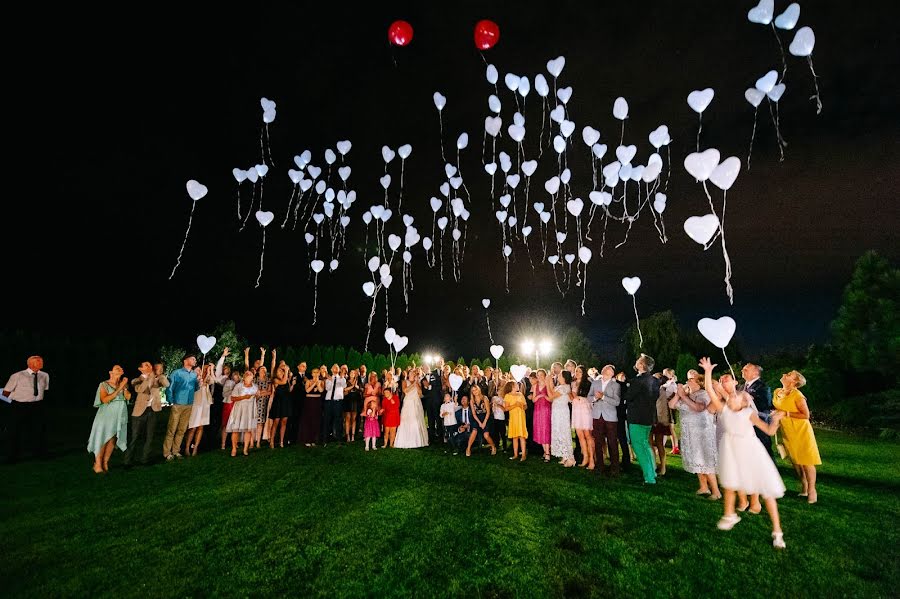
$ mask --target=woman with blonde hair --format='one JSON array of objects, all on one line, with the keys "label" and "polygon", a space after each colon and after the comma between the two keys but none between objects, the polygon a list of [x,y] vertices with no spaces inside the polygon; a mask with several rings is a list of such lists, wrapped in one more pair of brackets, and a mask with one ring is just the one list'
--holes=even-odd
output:
[{"label": "woman with blonde hair", "polygon": [[93,471],[99,474],[108,472],[108,465],[111,454],[117,445],[123,452],[127,449],[127,432],[128,416],[127,403],[131,397],[131,393],[128,389],[128,378],[122,376],[124,371],[121,366],[117,364],[109,371],[109,378],[99,384],[95,397],[94,405],[97,409],[87,447],[88,451],[94,453],[95,457]]},{"label": "woman with blonde hair", "polygon": [[491,449],[491,455],[496,455],[497,449],[495,444],[489,432],[488,423],[491,413],[490,404],[482,391],[480,386],[474,385],[471,389],[471,399],[470,403],[472,416],[474,422],[470,423],[472,428],[466,451],[466,456],[471,456],[471,447],[480,433],[489,445]]},{"label": "woman with blonde hair", "polygon": [[816,466],[822,463],[810,420],[810,411],[805,396],[798,390],[806,384],[806,378],[799,372],[794,370],[781,376],[782,388],[777,389],[773,395],[773,407],[784,414],[781,425],[785,448],[801,481],[802,489],[799,496],[808,498],[808,504],[817,503],[816,476]]}]

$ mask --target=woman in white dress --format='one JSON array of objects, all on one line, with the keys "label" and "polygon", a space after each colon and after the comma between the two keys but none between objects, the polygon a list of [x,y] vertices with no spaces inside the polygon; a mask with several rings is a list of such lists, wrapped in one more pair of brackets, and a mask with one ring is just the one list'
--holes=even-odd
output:
[{"label": "woman in white dress", "polygon": [[[196,456],[202,437],[204,427],[210,423],[210,407],[213,401],[214,365],[210,363],[203,365],[202,374],[198,368],[198,377],[200,381],[200,387],[195,393],[193,406],[189,423],[185,451],[189,455]],[[193,442],[193,450],[190,449]]]},{"label": "woman in white dress", "polygon": [[569,405],[572,399],[571,383],[572,377],[570,372],[563,370],[560,375],[561,384],[549,390],[548,399],[552,403],[551,416],[551,455],[560,458],[560,463],[567,467],[573,467],[575,463],[573,451]]},{"label": "woman in white dress", "polygon": [[701,358],[700,365],[705,372],[705,387],[710,400],[709,410],[717,413],[723,429],[718,456],[719,482],[725,490],[724,514],[716,526],[722,530],[730,530],[742,519],[735,513],[735,501],[736,491],[750,494],[759,493],[763,498],[772,523],[773,547],[780,549],[785,547],[776,500],[784,495],[785,487],[774,463],[755,435],[753,425],[770,436],[775,434],[782,416],[773,413],[770,424],[762,420],[751,406],[752,398],[745,391],[737,391],[734,379],[731,375],[723,375],[719,382],[713,382],[712,372],[716,365],[711,363],[710,358]]},{"label": "woman in white dress", "polygon": [[254,383],[254,373],[248,369],[244,374],[242,382],[235,385],[231,394],[231,400],[233,405],[225,431],[231,434],[232,447],[231,456],[236,456],[239,437],[242,433],[244,438],[243,454],[248,455],[249,449],[253,444],[253,433],[256,429],[257,423],[257,412],[255,399],[259,389]]},{"label": "woman in white dress", "polygon": [[429,442],[422,401],[421,385],[422,373],[420,368],[410,370],[401,381],[403,395],[403,404],[401,410],[401,420],[397,432],[394,447],[399,448],[417,448],[427,446]]}]

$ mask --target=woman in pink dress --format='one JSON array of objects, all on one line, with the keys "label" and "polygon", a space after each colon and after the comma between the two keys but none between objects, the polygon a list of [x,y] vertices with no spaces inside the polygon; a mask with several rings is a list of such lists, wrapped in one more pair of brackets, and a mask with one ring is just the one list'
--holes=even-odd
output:
[{"label": "woman in pink dress", "polygon": [[548,399],[547,372],[543,369],[538,369],[536,373],[536,383],[532,385],[532,392],[529,398],[534,402],[533,423],[533,441],[542,445],[544,453],[543,460],[548,463],[551,459],[550,451],[551,435],[551,405]]},{"label": "woman in pink dress", "polygon": [[594,453],[594,445],[592,436],[593,424],[591,401],[588,399],[591,383],[583,366],[577,366],[575,373],[575,378],[572,385],[572,426],[576,431],[583,458],[580,467],[585,467],[590,470],[594,470],[595,466]]}]

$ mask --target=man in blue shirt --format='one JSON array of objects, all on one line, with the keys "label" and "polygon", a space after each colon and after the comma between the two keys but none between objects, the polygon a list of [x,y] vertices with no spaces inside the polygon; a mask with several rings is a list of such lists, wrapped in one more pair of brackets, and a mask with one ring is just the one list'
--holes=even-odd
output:
[{"label": "man in blue shirt", "polygon": [[183,437],[191,416],[195,392],[199,389],[199,379],[194,370],[196,366],[196,359],[194,355],[188,354],[183,357],[183,367],[172,373],[170,377],[169,401],[172,405],[163,448],[163,454],[166,460],[171,460],[182,457],[180,450]]}]

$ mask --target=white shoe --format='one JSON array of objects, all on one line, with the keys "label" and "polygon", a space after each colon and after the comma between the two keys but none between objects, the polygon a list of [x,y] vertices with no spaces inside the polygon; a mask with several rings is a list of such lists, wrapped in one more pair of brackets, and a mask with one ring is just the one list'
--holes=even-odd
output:
[{"label": "white shoe", "polygon": [[735,525],[741,521],[741,518],[735,514],[728,516],[723,516],[717,523],[717,528],[721,530],[726,531],[731,530]]},{"label": "white shoe", "polygon": [[783,538],[783,533],[772,533],[773,541],[773,547],[777,549],[782,549],[786,548],[786,544]]}]

